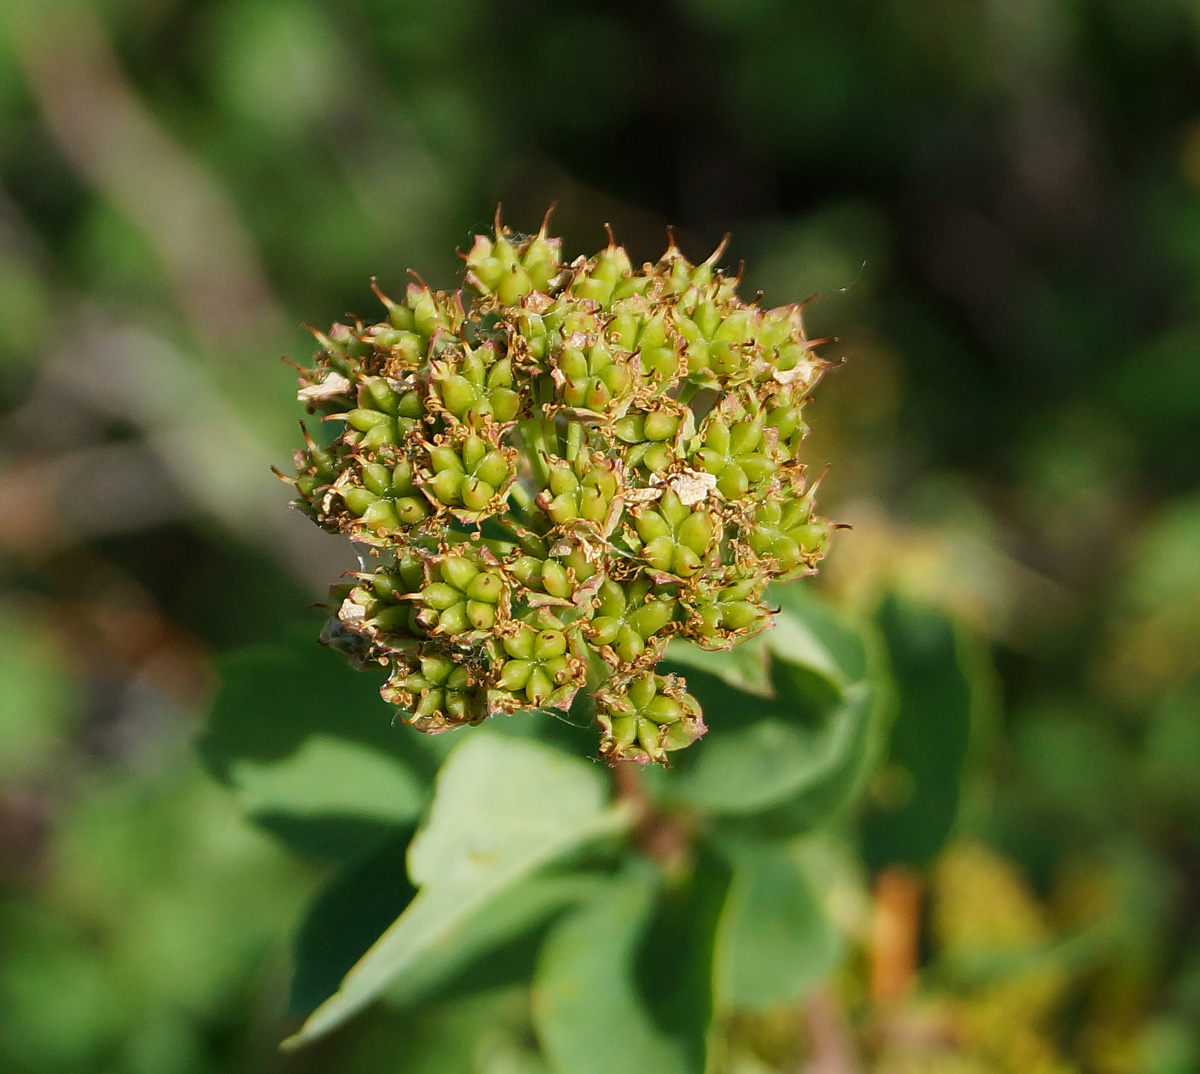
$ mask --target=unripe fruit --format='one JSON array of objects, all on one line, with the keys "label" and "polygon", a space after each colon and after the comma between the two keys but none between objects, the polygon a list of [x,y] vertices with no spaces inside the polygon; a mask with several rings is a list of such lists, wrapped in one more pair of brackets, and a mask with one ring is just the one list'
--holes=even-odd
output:
[{"label": "unripe fruit", "polygon": [[564,710],[585,685],[594,695],[605,758],[660,762],[704,733],[700,710],[679,680],[654,670],[676,634],[707,648],[728,648],[770,625],[767,582],[811,573],[826,550],[832,526],[816,515],[800,452],[806,430],[802,407],[826,366],[805,336],[799,306],[768,310],[744,304],[713,258],[693,266],[673,244],[658,262],[637,267],[614,241],[592,257],[566,262],[545,221],[536,236],[521,236],[500,225],[464,253],[466,291],[442,292],[413,281],[398,302],[379,293],[387,316],[377,324],[345,323],[319,334],[315,368],[301,372],[299,399],[330,433],[328,447],[309,436],[294,458],[296,506],[324,528],[370,546],[374,568],[333,589],[333,614],[322,638],[361,665],[384,664],[390,671],[382,693],[420,730],[437,731],[535,707]]},{"label": "unripe fruit", "polygon": [[347,423],[359,431],[366,432],[378,426],[388,426],[392,420],[391,416],[379,410],[373,409],[356,409],[349,412],[346,417]]},{"label": "unripe fruit", "polygon": [[377,494],[371,492],[364,488],[355,488],[351,487],[341,490],[342,498],[350,512],[357,517],[361,517],[378,498]]}]

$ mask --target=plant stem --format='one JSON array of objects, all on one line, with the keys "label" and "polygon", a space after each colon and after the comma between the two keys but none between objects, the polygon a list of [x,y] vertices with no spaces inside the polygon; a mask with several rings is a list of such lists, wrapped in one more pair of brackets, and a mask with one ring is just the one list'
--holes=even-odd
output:
[{"label": "plant stem", "polygon": [[690,856],[691,846],[691,831],[683,816],[663,814],[657,811],[643,784],[642,777],[643,765],[633,761],[619,761],[611,766],[617,798],[631,805],[636,819],[634,831],[638,846],[642,853],[657,863],[668,873],[678,872]]}]

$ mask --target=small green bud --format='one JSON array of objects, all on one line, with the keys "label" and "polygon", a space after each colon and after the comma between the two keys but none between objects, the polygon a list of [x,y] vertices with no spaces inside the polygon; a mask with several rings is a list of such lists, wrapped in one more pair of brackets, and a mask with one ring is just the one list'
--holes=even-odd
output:
[{"label": "small green bud", "polygon": [[621,624],[613,642],[613,648],[622,664],[630,665],[639,660],[646,648],[646,636],[642,634],[633,626],[629,624]]},{"label": "small green bud", "polygon": [[378,499],[377,495],[364,488],[347,487],[341,490],[341,496],[348,510],[356,517],[362,517],[371,505]]},{"label": "small green bud", "polygon": [[526,626],[522,625],[517,633],[507,636],[503,640],[503,645],[508,654],[515,659],[528,660],[532,659],[534,655],[536,633]]},{"label": "small green bud", "polygon": [[497,289],[497,294],[501,302],[507,305],[516,305],[533,290],[533,284],[527,272],[519,265],[514,265],[501,281]]},{"label": "small green bud", "polygon": [[473,384],[461,375],[453,374],[441,382],[439,386],[443,405],[453,414],[461,419],[470,407],[477,401],[479,393]]},{"label": "small green bud", "polygon": [[628,629],[620,618],[613,616],[603,616],[594,618],[591,622],[591,641],[598,646],[609,645],[615,640],[622,629]]},{"label": "small green bud", "polygon": [[462,503],[462,487],[465,476],[460,472],[447,469],[437,473],[430,482],[430,487],[437,500],[446,505],[456,505]]},{"label": "small green bud", "polygon": [[678,415],[663,411],[655,411],[646,416],[643,428],[644,439],[655,441],[662,441],[673,437],[679,429],[680,419]]},{"label": "small green bud", "polygon": [[444,580],[462,592],[466,592],[469,586],[479,573],[479,568],[462,556],[448,555],[441,561],[440,570]]},{"label": "small green bud", "polygon": [[454,662],[445,656],[433,655],[421,655],[420,660],[421,671],[424,677],[434,683],[444,683],[456,668]]},{"label": "small green bud", "polygon": [[462,479],[462,483],[459,490],[459,496],[464,507],[472,511],[480,511],[484,510],[496,494],[496,489],[486,482],[481,480],[473,475],[468,475]]},{"label": "small green bud", "polygon": [[384,465],[377,463],[367,463],[362,468],[362,476],[365,487],[377,496],[383,496],[391,489],[392,479],[392,473]]},{"label": "small green bud", "polygon": [[378,426],[385,426],[391,424],[392,420],[391,416],[380,410],[358,408],[350,411],[346,417],[346,422],[359,431],[366,432]]},{"label": "small green bud", "polygon": [[541,574],[542,584],[546,592],[552,596],[564,599],[570,597],[573,587],[567,569],[560,563],[554,560],[548,560],[542,565]]},{"label": "small green bud", "polygon": [[547,700],[554,688],[553,680],[547,672],[540,666],[534,666],[531,671],[525,687],[525,692],[530,702],[535,705],[540,705]]},{"label": "small green bud", "polygon": [[385,422],[377,425],[364,434],[360,442],[360,446],[363,451],[369,453],[378,452],[388,447],[396,445],[401,439],[397,422],[391,418]]},{"label": "small green bud", "polygon": [[425,604],[439,611],[448,609],[461,601],[463,597],[462,591],[452,585],[442,582],[432,582],[421,591],[421,596]]},{"label": "small green bud", "polygon": [[465,472],[458,453],[454,448],[448,445],[438,445],[431,448],[429,452],[431,462],[435,473],[450,471],[460,474]]},{"label": "small green bud", "polygon": [[647,543],[672,536],[673,528],[669,522],[657,511],[647,511],[637,516],[635,524],[636,530],[641,540]]},{"label": "small green bud", "polygon": [[480,572],[473,577],[466,587],[465,591],[468,597],[472,600],[493,604],[497,603],[503,593],[503,583],[498,575],[490,572]]},{"label": "small green bud", "polygon": [[397,517],[401,524],[405,526],[412,526],[429,516],[429,509],[423,501],[411,496],[396,499],[393,506]]},{"label": "small green bud", "polygon": [[614,425],[614,430],[619,439],[627,443],[634,443],[644,440],[645,417],[641,415],[629,415],[618,420]]},{"label": "small green bud", "polygon": [[636,678],[630,683],[627,691],[630,702],[639,710],[644,710],[656,694],[655,676],[651,674],[645,674]]},{"label": "small green bud", "polygon": [[367,396],[363,399],[378,409],[392,416],[396,416],[398,412],[399,396],[383,378],[374,377],[363,380],[362,385],[366,390]]},{"label": "small green bud", "polygon": [[664,724],[677,722],[683,717],[685,710],[681,703],[671,698],[659,695],[653,698],[643,709],[645,716],[658,724]]},{"label": "small green bud", "polygon": [[464,603],[456,603],[441,613],[437,620],[436,627],[437,632],[449,636],[456,636],[465,632],[472,627],[467,613],[467,609]]},{"label": "small green bud", "polygon": [[386,500],[380,499],[370,504],[362,516],[362,522],[369,530],[376,531],[395,530],[400,528],[400,521],[392,503]]},{"label": "small green bud", "polygon": [[713,526],[710,516],[703,512],[695,512],[683,520],[676,530],[678,541],[698,555],[704,553],[712,539],[713,533]]},{"label": "small green bud", "polygon": [[495,625],[497,618],[495,602],[486,602],[475,600],[467,600],[466,605],[466,614],[472,626],[479,630],[490,630]]},{"label": "small green bud", "polygon": [[500,675],[499,684],[502,689],[515,692],[524,689],[535,666],[530,660],[514,659],[508,661],[504,666]]},{"label": "small green bud", "polygon": [[534,650],[535,660],[546,661],[564,655],[567,649],[567,643],[565,635],[561,631],[547,630],[539,633],[535,641]]},{"label": "small green bud", "polygon": [[674,602],[666,600],[656,600],[647,603],[633,612],[629,619],[629,624],[638,635],[644,639],[650,638],[663,629],[672,618],[674,611],[673,606]]}]

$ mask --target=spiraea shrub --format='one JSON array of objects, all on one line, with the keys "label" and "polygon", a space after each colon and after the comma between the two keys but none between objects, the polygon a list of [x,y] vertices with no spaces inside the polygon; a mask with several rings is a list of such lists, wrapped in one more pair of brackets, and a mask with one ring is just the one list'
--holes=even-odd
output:
[{"label": "spiraea shrub", "polygon": [[493,235],[474,237],[460,290],[434,291],[417,278],[398,301],[375,289],[387,315],[379,323],[338,323],[322,334],[312,368],[301,369],[299,399],[322,423],[295,454],[295,505],[322,527],[368,548],[370,567],[332,588],[331,615],[322,639],[360,666],[383,665],[389,673],[381,694],[418,730],[438,732],[529,709],[567,710],[586,698],[599,726],[601,757],[659,762],[705,733],[704,717],[681,677],[655,671],[670,638],[681,637],[707,649],[727,649],[771,626],[767,583],[813,573],[826,550],[832,525],[815,513],[816,482],[801,459],[804,403],[829,363],[806,336],[799,304],[770,309],[738,299],[736,279],[716,267],[721,251],[692,265],[672,241],[658,261],[637,267],[613,238],[597,255],[565,261],[545,221],[536,235],[518,235],[497,221]]}]

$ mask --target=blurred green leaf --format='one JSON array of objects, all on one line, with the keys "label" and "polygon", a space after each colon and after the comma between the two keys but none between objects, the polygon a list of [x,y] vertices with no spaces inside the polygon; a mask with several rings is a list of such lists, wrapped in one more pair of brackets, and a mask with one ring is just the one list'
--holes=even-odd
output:
[{"label": "blurred green leaf", "polygon": [[742,691],[757,694],[769,693],[769,653],[762,636],[755,638],[730,650],[711,651],[702,649],[694,643],[678,637],[671,640],[666,651],[665,659],[667,666],[688,676],[693,668],[717,678],[729,688],[724,692],[731,697]]},{"label": "blurred green leaf", "polygon": [[14,373],[35,357],[39,338],[39,326],[45,323],[51,315],[52,301],[50,289],[34,267],[5,250],[0,256],[0,371],[2,375],[0,401],[6,397],[9,385],[16,387],[20,384]]},{"label": "blurred green leaf", "polygon": [[[45,908],[32,906],[4,910],[0,922],[8,940],[4,959],[0,966],[0,997],[6,1013],[5,1051],[19,1061],[29,1056],[53,1070],[83,1069],[95,1056],[113,1047],[127,1025],[127,1015],[137,990],[121,981],[92,945],[81,941],[72,926]],[[63,988],[63,981],[71,981],[71,989]]]},{"label": "blurred green leaf", "polygon": [[311,636],[281,644],[248,648],[221,658],[216,666],[221,682],[206,728],[198,743],[200,755],[217,779],[232,784],[234,764],[245,761],[273,764],[297,752],[312,734],[334,735],[400,756],[418,737],[401,735],[391,725],[388,707],[379,699],[377,679],[352,669],[340,655],[323,647]]},{"label": "blurred green leaf", "polygon": [[1136,610],[1154,612],[1165,610],[1181,625],[1195,623],[1200,615],[1200,495],[1192,494],[1173,501],[1143,530],[1126,579],[1126,589]]},{"label": "blurred green leaf", "polygon": [[[1011,789],[1021,796],[1022,804],[1044,820],[1069,818],[1074,830],[1071,837],[1078,839],[1084,825],[1095,835],[1113,823],[1127,807],[1133,793],[1131,783],[1132,753],[1110,721],[1098,721],[1089,706],[1046,704],[1020,714],[1013,738],[1023,784]],[[1060,839],[1067,834],[1060,824],[1053,824],[1049,836]]]},{"label": "blurred green leaf", "polygon": [[444,944],[387,989],[384,996],[391,1005],[407,1007],[488,990],[498,986],[527,982],[531,976],[547,923],[568,906],[591,894],[600,878],[568,871],[560,873],[533,873],[512,885],[489,902],[485,913],[476,914],[455,931],[452,943]]},{"label": "blurred green leaf", "polygon": [[250,818],[258,827],[270,833],[286,845],[294,853],[321,861],[337,864],[352,862],[371,849],[382,839],[395,834],[398,825],[390,821],[361,816],[333,815],[301,815],[271,812],[257,812]]},{"label": "blurred green leaf", "polygon": [[875,798],[863,821],[864,851],[868,864],[876,868],[894,862],[919,866],[930,862],[950,833],[956,817],[971,729],[972,687],[961,662],[954,627],[941,612],[892,598],[880,609],[879,620],[887,645],[898,705],[890,736],[887,760],[874,779]]},{"label": "blurred green leaf", "polygon": [[660,873],[648,863],[633,861],[620,876],[596,891],[595,896],[553,930],[543,946],[533,987],[534,1024],[554,1074],[611,1074],[616,1071],[680,1074],[704,1070],[686,1059],[683,1042],[673,1039],[656,1024],[634,982],[635,950],[647,930],[661,883]]},{"label": "blurred green leaf", "polygon": [[746,292],[762,291],[767,305],[782,304],[813,295],[820,299],[805,308],[806,327],[812,336],[823,336],[858,318],[871,299],[874,282],[887,267],[889,234],[884,220],[880,219],[877,206],[865,200],[833,201],[795,221],[776,221],[766,230],[752,259],[748,259],[746,276],[742,285]]},{"label": "blurred green leaf", "polygon": [[714,963],[718,926],[728,898],[732,870],[727,857],[703,842],[695,847],[689,869],[681,875],[668,875],[637,949],[635,983],[639,994],[647,999],[647,1011],[658,1028],[680,1043],[688,1067],[704,1071],[714,1005]]},{"label": "blurred green leaf", "polygon": [[786,844],[772,843],[757,847],[735,849],[733,879],[718,931],[715,977],[716,998],[721,1007],[757,1010],[795,1003],[834,966],[842,951],[838,936]]},{"label": "blurred green leaf", "polygon": [[218,669],[222,682],[198,750],[212,773],[239,791],[251,818],[299,852],[335,861],[349,861],[366,850],[390,827],[411,822],[428,801],[435,765],[451,744],[391,724],[389,707],[379,698],[375,677],[351,669],[341,656],[298,634],[286,644],[245,649],[220,659]]},{"label": "blurred green leaf", "polygon": [[396,759],[368,746],[317,733],[306,740],[294,754],[275,764],[263,764],[246,758],[234,762],[229,776],[239,791],[243,807],[252,818],[261,814],[282,813],[305,817],[320,816],[353,817],[389,823],[401,823],[415,818],[424,802],[424,789],[411,772]]},{"label": "blurred green leaf", "polygon": [[347,975],[338,991],[319,1007],[286,1045],[293,1048],[319,1037],[371,1002],[400,976],[443,945],[453,943],[458,931],[493,899],[548,862],[582,844],[622,830],[631,822],[627,810],[605,807],[606,787],[600,771],[539,744],[476,732],[453,750],[438,776],[430,816],[408,850],[408,872],[419,892],[405,910]]},{"label": "blurred green leaf", "polygon": [[[546,1074],[546,1067],[536,1052],[532,1037],[527,988],[512,988],[480,994],[476,993],[415,1011],[397,1011],[393,1017],[375,1020],[369,1030],[339,1042],[339,1047],[324,1051],[315,1065],[319,1071],[341,1074],[401,1071],[405,1074]],[[326,1059],[331,1053],[335,1056],[331,1065]]]},{"label": "blurred green leaf", "polygon": [[843,686],[863,680],[868,674],[868,655],[862,637],[840,614],[810,591],[801,581],[771,585],[767,591],[767,600],[780,608],[775,627],[762,636],[773,653],[790,664],[808,668]]},{"label": "blurred green leaf", "polygon": [[294,139],[330,113],[336,106],[339,95],[344,93],[344,76],[338,74],[350,60],[336,25],[320,5],[306,2],[273,3],[268,0],[243,0],[219,7],[212,46],[214,87],[228,110],[253,122],[260,136]]},{"label": "blurred green leaf", "polygon": [[1193,1074],[1200,1066],[1200,1037],[1193,1022],[1183,1018],[1160,1016],[1153,1019],[1141,1029],[1138,1039],[1138,1069],[1146,1074]]},{"label": "blurred green leaf", "polygon": [[873,740],[879,707],[875,688],[865,680],[868,665],[866,647],[859,634],[800,586],[789,584],[773,587],[767,596],[779,606],[775,627],[749,642],[750,654],[708,653],[680,646],[669,649],[667,666],[685,671],[689,687],[707,715],[710,729],[699,748],[680,755],[674,773],[653,783],[665,803],[724,818],[758,818],[764,828],[782,832],[806,830],[835,814],[851,797],[873,756]]},{"label": "blurred green leaf", "polygon": [[413,833],[409,828],[377,842],[370,851],[341,869],[312,901],[293,941],[294,972],[288,1006],[292,1014],[306,1016],[334,992],[344,976],[412,900],[417,890],[409,882],[405,866],[405,852]]},{"label": "blurred green leaf", "polygon": [[134,1064],[139,1039],[147,1053],[165,1053],[176,1030],[194,1046],[186,1058],[195,1059],[197,1044],[228,1019],[242,1020],[246,999],[282,969],[278,943],[281,923],[298,914],[311,878],[269,840],[241,819],[231,797],[194,766],[177,766],[148,778],[121,768],[116,778],[90,780],[87,793],[62,803],[57,817],[52,861],[47,859],[37,902],[0,898],[0,932],[4,937],[4,957],[0,959],[0,1069],[45,1074],[100,1070],[150,1074],[155,1069],[192,1071],[192,1065],[156,1067]]},{"label": "blurred green leaf", "polygon": [[0,603],[0,786],[26,778],[57,753],[77,705],[76,690],[48,639],[23,619],[21,608]]},{"label": "blurred green leaf", "polygon": [[861,679],[866,673],[866,655],[861,638],[830,609],[797,583],[783,583],[769,587],[766,600],[779,608],[774,618],[774,626],[745,643],[728,650],[709,651],[683,639],[673,639],[667,651],[666,661],[680,670],[696,669],[717,677],[738,690],[764,695],[771,694],[772,654],[839,687]]},{"label": "blurred green leaf", "polygon": [[1163,803],[1194,819],[1200,817],[1200,724],[1200,679],[1192,682],[1185,691],[1165,702],[1154,715],[1148,731],[1140,761],[1140,777],[1147,796],[1151,801]]},{"label": "blurred green leaf", "polygon": [[681,769],[667,791],[671,799],[710,815],[732,817],[774,814],[801,830],[826,820],[846,802],[862,774],[869,757],[874,693],[865,682],[846,688],[843,701],[826,717],[824,725],[816,733],[796,724],[783,698],[754,707],[765,715],[751,724],[725,733],[711,732],[687,770]]}]

